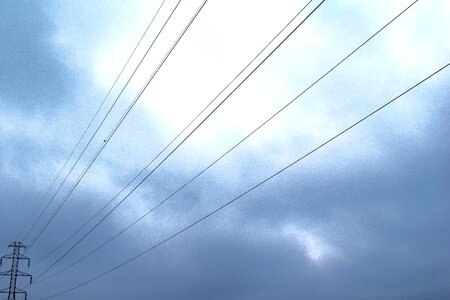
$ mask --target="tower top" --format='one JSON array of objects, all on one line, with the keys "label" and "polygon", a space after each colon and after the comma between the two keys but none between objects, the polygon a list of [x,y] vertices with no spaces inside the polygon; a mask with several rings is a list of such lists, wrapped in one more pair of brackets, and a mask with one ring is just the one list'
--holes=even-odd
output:
[{"label": "tower top", "polygon": [[9,247],[14,248],[26,248],[26,247],[23,243],[19,242],[16,241],[16,242],[11,243],[9,246]]}]

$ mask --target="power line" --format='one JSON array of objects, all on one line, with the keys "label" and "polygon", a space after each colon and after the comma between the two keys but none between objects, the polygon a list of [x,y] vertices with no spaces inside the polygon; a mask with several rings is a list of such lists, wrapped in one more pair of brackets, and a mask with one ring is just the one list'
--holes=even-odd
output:
[{"label": "power line", "polygon": [[69,253],[79,244],[92,232],[110,215],[152,174],[193,134],[225,101],[257,70],[299,27],[326,1],[322,0],[299,24],[295,26],[293,30],[265,57],[242,81],[211,111],[186,137],[158,164],[153,168],[151,172],[147,175],[116,205],[82,237],[69,249],[61,256],[50,266],[43,272],[37,277],[39,278],[53,267],[60,261]]},{"label": "power line", "polygon": [[[39,238],[54,218],[65,203],[86,173],[99,155],[108,143],[112,136],[118,128],[125,118],[131,109],[129,108],[113,131],[104,142],[99,149],[94,157],[83,171],[78,178],[76,182],[61,203],[41,230],[35,238],[30,244],[27,250],[29,250]],[[137,66],[117,97],[116,98],[113,104],[99,125],[83,151],[78,158],[77,163],[89,144],[93,139],[119,99],[133,77],[151,49],[159,36],[171,18],[181,1],[179,0],[166,21],[156,36]],[[134,100],[133,106],[137,100],[138,98]],[[71,170],[72,171],[75,166],[74,165]]]},{"label": "power line", "polygon": [[[75,151],[76,150],[101,109],[121,76],[128,65],[131,59],[147,33],[164,4],[166,0],[163,0],[150,22],[141,36],[138,42],[127,59],[124,65],[114,81],[111,87],[102,101],[100,105],[97,109],[94,115],[91,119],[86,128],[73,149],[62,167],[53,181],[49,188],[44,195],[40,200],[33,213],[29,219],[33,219],[39,208],[61,174],[63,170],[66,166],[72,157]],[[16,241],[21,236],[26,227],[27,223],[25,223],[17,236]],[[29,232],[23,238],[24,241],[29,233]],[[30,230],[31,231],[35,224],[35,222]]]},{"label": "power line", "polygon": [[174,196],[199,177],[205,172],[235,149],[274,118],[288,107],[323,79],[360,49],[381,32],[399,17],[413,6],[418,0],[416,0],[387,23],[351,52],[325,73],[316,80],[299,94],[257,127],[245,137],[210,164],[167,197],[145,213],[139,218],[126,227],[102,244],[79,259],[55,273],[41,280],[37,280],[34,284],[39,283],[56,276],[69,269],[79,263],[105,246],[128,230],[159,207]]},{"label": "power line", "polygon": [[[151,49],[161,33],[167,24],[177,8],[181,1],[179,0],[169,16],[152,42],[131,75],[119,94],[99,125],[81,154],[79,156],[76,162],[63,182],[53,196],[51,200],[56,196],[56,194],[62,186],[65,181],[71,172],[74,168],[76,164],[84,153],[90,143],[98,132],[100,128],[112,110],[133,77]],[[50,219],[50,220],[39,233],[27,249],[28,251],[31,247],[40,236],[57,213],[62,205],[60,205],[54,214]],[[65,203],[65,202],[77,185],[78,183],[76,183],[71,190],[68,196],[61,202]],[[102,150],[106,145],[109,140],[102,144]],[[79,178],[79,182],[85,173],[82,173]],[[152,21],[152,23],[156,15],[156,13]],[[90,165],[86,168],[89,169]]]},{"label": "power line", "polygon": [[200,12],[208,0],[205,0],[200,6],[194,15],[183,30],[164,57],[148,80],[144,86],[135,98],[114,128],[111,132],[101,147],[94,156],[88,165],[80,176],[76,183],[72,189],[55,212],[54,214],[48,223],[47,226],[58,212],[81,180],[92,165],[105,147],[117,130],[143,93],[165,62],[188,29]]},{"label": "power line", "polygon": [[450,63],[447,64],[412,86],[397,96],[376,109],[348,127],[334,136],[292,162],[278,171],[239,195],[187,226],[151,247],[135,256],[108,270],[82,283],[58,293],[42,298],[41,300],[53,298],[67,293],[90,283],[118,269],[144,255],[181,234],[233,203],[251,192],[301,161],[341,136],[369,118],[394,102],[429,79],[448,67]]},{"label": "power line", "polygon": [[195,13],[185,27],[181,33],[168,51],[165,56],[156,69],[147,81],[144,86],[130,105],[127,110],[108,137],[105,144],[104,144],[103,148],[100,148],[89,165],[88,167],[90,167],[96,158],[97,158],[101,151],[116,131],[122,122],[138,100],[145,90],[156,74],[170,55],[178,43],[184,35],[196,18],[206,4],[207,0],[204,0],[202,4],[200,5]]},{"label": "power line", "polygon": [[[166,0],[163,0],[161,4],[152,18],[150,22],[141,36],[138,42],[132,51],[108,92],[102,101],[100,105],[73,149],[68,158],[44,196],[40,201],[39,205],[37,206],[30,219],[34,217],[43,201],[50,191],[53,186],[72,157],[84,137],[109,96],[116,85],[119,79],[128,65],[130,61],[151,26],[158,15]],[[69,176],[89,145],[101,126],[108,115],[117,102],[117,98],[91,138],[84,148],[72,167],[64,179],[39,216],[35,221],[22,240],[25,240],[34,228],[45,212],[62,186]],[[25,222],[23,229],[20,231],[22,232],[26,226]],[[154,41],[147,52],[147,53],[153,45]],[[20,232],[19,236],[22,234]]]},{"label": "power line", "polygon": [[[57,175],[54,179],[44,195],[42,196],[34,210],[32,214],[28,219],[28,220],[33,219],[47,196],[50,192],[59,177],[69,161],[82,139],[85,133],[89,127],[91,123],[95,117],[98,111],[98,109],[95,115],[94,113],[94,116],[86,129],[83,134],[78,141],[76,145],[73,149],[68,158],[62,167],[59,171]],[[19,240],[20,237],[27,226],[29,222],[25,222],[14,240]],[[31,231],[35,223],[34,223],[31,228],[27,233],[21,240],[25,240],[28,235]],[[99,108],[103,105],[103,101],[102,103]]]},{"label": "power line", "polygon": [[103,211],[126,189],[139,177],[143,174],[146,169],[163,153],[196,121],[231,85],[246,70],[273,42],[288,26],[292,24],[295,19],[301,14],[312,1],[310,0],[279,32],[271,39],[271,41],[265,45],[242,70],[218,93],[200,112],[170,141],[152,160],[124,187],[107,203],[99,210],[86,222],[67,238],[62,243],[42,257],[38,262],[33,265],[37,265],[59,249],[76,235],[84,228]]}]

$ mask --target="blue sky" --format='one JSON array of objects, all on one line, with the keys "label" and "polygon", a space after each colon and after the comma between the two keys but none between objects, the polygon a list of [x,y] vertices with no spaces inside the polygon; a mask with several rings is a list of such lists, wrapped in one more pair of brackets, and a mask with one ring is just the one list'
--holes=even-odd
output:
[{"label": "blue sky", "polygon": [[[445,70],[370,119],[216,215],[128,265],[57,299],[440,299],[450,298],[449,171],[449,70]],[[31,223],[30,216],[68,156],[161,2],[155,1],[104,1],[8,1],[1,10],[0,44],[0,218],[2,225],[0,240],[4,253],[23,225]],[[111,244],[65,273],[28,289],[30,299],[39,299],[76,285],[145,250],[218,207],[307,152],[449,62],[450,6],[445,0],[420,1],[362,49],[282,113],[181,192]],[[27,255],[33,260],[29,272],[36,276],[57,259],[56,255],[36,266],[32,264],[59,244],[127,184],[161,150],[307,2],[303,1],[231,1],[209,1],[57,216]],[[49,273],[53,273],[87,253],[142,215],[226,151],[414,1],[383,1],[327,0],[207,121],[92,234]],[[168,48],[202,1],[182,1],[173,17],[53,203],[53,211],[147,79]],[[104,115],[177,1],[167,1],[99,115]],[[303,17],[320,2],[312,0]]]}]

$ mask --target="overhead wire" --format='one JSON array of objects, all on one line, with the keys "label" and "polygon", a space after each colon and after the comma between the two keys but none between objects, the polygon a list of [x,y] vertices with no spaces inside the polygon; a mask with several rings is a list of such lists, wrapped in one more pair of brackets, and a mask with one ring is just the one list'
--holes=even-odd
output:
[{"label": "overhead wire", "polygon": [[[60,176],[62,172],[73,155],[78,146],[85,134],[90,125],[96,116],[99,110],[98,108],[96,112],[80,138],[62,167],[60,169],[57,175],[53,180],[51,184],[44,195],[41,198],[32,213],[28,220],[34,219],[35,216],[39,210],[39,209],[44,202],[45,199],[55,184],[57,180]],[[25,221],[21,229],[17,235],[14,240],[18,241],[20,237],[29,223]],[[23,237],[19,240],[23,241],[25,240],[31,230],[32,230],[34,223],[31,228],[24,237]],[[99,108],[101,108],[102,107],[104,102],[102,102]]]},{"label": "overhead wire", "polygon": [[295,21],[298,17],[307,7],[313,0],[310,0],[297,14],[269,41],[252,59],[249,63],[236,74],[233,78],[211,101],[188,123],[160,152],[130,181],[108,202],[80,227],[55,248],[42,257],[35,265],[40,263],[63,246],[75,236],[103,211],[125,190],[150,167],[150,165],[164,153],[186,130],[209,108],[243,73],[250,66],[255,62],[255,61],[286,29],[290,25]]},{"label": "overhead wire", "polygon": [[78,245],[92,232],[128,198],[135,190],[167,160],[190,136],[214,113],[257,69],[289,38],[326,0],[322,0],[299,24],[295,26],[293,30],[285,37],[282,40],[274,49],[270,51],[268,55],[260,62],[257,65],[249,74],[244,77],[243,81],[240,82],[205,118],[170,152],[166,155],[164,159],[155,166],[149,174],[148,174],[117,204],[99,221],[69,249],[52,264],[43,272],[36,279],[40,278],[42,276],[52,268],[60,261]]},{"label": "overhead wire", "polygon": [[[54,217],[59,211],[78,184],[106,146],[110,140],[122,123],[131,110],[139,99],[158,72],[179,42],[202,9],[208,0],[204,0],[199,8],[178,37],[157,67],[148,80],[144,86],[129,106],[126,111],[121,118],[102,145],[83,172],[72,189],[57,209],[52,217],[49,221],[46,226],[51,222]],[[29,246],[31,247],[33,243]]]},{"label": "overhead wire", "polygon": [[137,219],[129,225],[104,242],[99,246],[64,268],[57,272],[40,280],[39,281],[40,275],[36,279],[33,284],[37,284],[54,277],[71,268],[85,259],[95,253],[121,235],[147,216],[174,196],[199,177],[240,145],[263,127],[302,96],[313,87],[327,76],[348,59],[386,28],[418,2],[418,0],[416,0],[403,10],[357,47],[321,76],[295,97],[278,110],[232,147],[189,180],[184,184]]},{"label": "overhead wire", "polygon": [[450,65],[450,63],[448,63],[437,70],[398,95],[363,117],[354,123],[300,157],[250,188],[239,195],[220,206],[168,237],[142,252],[94,277],[68,289],[62,291],[39,299],[41,300],[50,299],[62,295],[86,285],[120,268],[139,258],[162,245],[176,237],[215,214],[255,190],[267,182],[271,180],[317,151],[324,147],[374,115],[390,105],[402,97],[428,80],[442,71]]},{"label": "overhead wire", "polygon": [[[138,42],[127,59],[124,65],[119,73],[115,79],[111,87],[102,101],[100,105],[81,136],[63,166],[60,170],[58,174],[53,181],[50,187],[45,194],[41,199],[35,209],[30,219],[33,219],[35,214],[38,212],[39,208],[59,177],[66,166],[72,157],[90,127],[114,88],[128,65],[131,59],[140,45],[143,39],[147,33],[164,4],[166,0],[163,0],[161,4],[140,38]],[[26,239],[46,210],[53,200],[54,196],[53,196],[49,203],[41,214],[36,220],[31,227],[27,233],[22,239],[23,242]],[[25,228],[27,223],[25,223],[16,240],[17,240]],[[70,174],[72,170],[71,170],[63,181],[67,180],[67,178]],[[80,158],[79,156],[75,164],[77,164]],[[85,148],[89,145],[90,141],[89,141]],[[59,186],[58,190],[61,188]]]},{"label": "overhead wire", "polygon": [[[98,132],[100,128],[103,124],[117,102],[143,62],[167,24],[173,15],[182,0],[178,0],[177,4],[173,9],[158,33],[153,40],[153,41],[136,67],[112,105],[92,136],[85,148],[76,161],[78,162],[84,152],[89,144],[93,139]],[[75,183],[57,208],[41,230],[33,240],[28,247],[26,251],[30,251],[29,250],[39,238],[54,218],[65,203],[86,173],[99,155],[108,143],[112,136],[111,134],[103,143],[93,158],[88,165],[79,176]],[[113,132],[115,132],[119,126],[116,126]],[[124,118],[122,118],[119,125],[122,123]],[[74,164],[71,170],[72,171],[75,166]],[[129,110],[125,113],[128,114]],[[54,199],[55,194],[52,199]]]},{"label": "overhead wire", "polygon": [[[114,88],[131,60],[154,21],[159,14],[166,0],[163,0],[143,33],[140,38],[138,42],[127,59],[121,70],[115,79],[112,85],[86,128],[73,149],[71,153],[51,185],[35,210],[31,218],[32,219],[37,212],[39,207],[54,185],[64,169],[72,157],[90,127]],[[58,189],[49,201],[49,202],[23,238],[22,239],[23,242],[28,236],[47,209],[53,200],[56,194],[60,189],[67,178],[73,170],[73,166],[72,168],[66,176],[62,184],[58,188]],[[79,162],[81,157],[92,140],[91,138],[79,156],[74,164],[74,166]],[[21,231],[22,232],[26,226],[26,222],[25,225]],[[117,101],[111,106],[113,107]],[[98,130],[96,130],[94,134],[95,135]]]}]

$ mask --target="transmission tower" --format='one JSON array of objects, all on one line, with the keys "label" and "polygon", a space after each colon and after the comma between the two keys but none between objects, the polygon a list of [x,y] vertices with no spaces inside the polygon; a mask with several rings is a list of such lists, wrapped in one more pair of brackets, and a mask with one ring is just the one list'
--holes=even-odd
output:
[{"label": "transmission tower", "polygon": [[8,293],[8,300],[16,300],[16,294],[24,294],[26,300],[27,298],[27,293],[24,291],[16,287],[17,276],[22,276],[30,278],[30,285],[32,282],[32,276],[26,273],[19,270],[19,260],[27,260],[29,268],[30,263],[30,259],[21,254],[20,255],[20,250],[27,247],[20,242],[14,242],[8,246],[13,249],[13,253],[3,256],[0,260],[0,267],[4,259],[12,259],[12,265],[10,270],[0,273],[0,276],[10,276],[10,284],[9,288],[6,288],[0,291],[0,293]]}]

